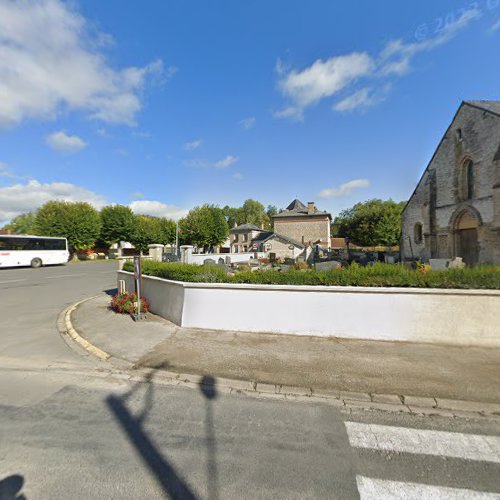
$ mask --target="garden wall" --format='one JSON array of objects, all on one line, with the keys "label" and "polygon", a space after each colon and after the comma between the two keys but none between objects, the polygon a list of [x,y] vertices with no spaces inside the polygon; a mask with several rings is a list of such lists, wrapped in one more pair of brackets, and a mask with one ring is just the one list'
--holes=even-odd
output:
[{"label": "garden wall", "polygon": [[[204,283],[184,283],[153,277],[143,276],[143,292],[151,305],[151,311],[183,327],[259,332],[283,333],[314,336],[380,340],[424,342],[468,346],[500,346],[500,290],[454,290],[432,289],[259,285]],[[128,290],[134,290],[133,273],[118,271],[118,279],[124,279]]]}]

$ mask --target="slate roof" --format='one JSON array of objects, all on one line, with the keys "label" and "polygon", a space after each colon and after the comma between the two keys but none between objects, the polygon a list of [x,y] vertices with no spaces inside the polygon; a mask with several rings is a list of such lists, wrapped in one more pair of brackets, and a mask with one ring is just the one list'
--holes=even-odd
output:
[{"label": "slate roof", "polygon": [[475,107],[483,109],[492,113],[500,116],[500,101],[484,100],[471,100],[469,101],[464,101],[465,103]]},{"label": "slate roof", "polygon": [[295,199],[289,204],[287,208],[276,215],[272,218],[291,217],[298,217],[296,216],[305,217],[312,217],[320,215],[328,215],[331,219],[331,213],[324,211],[320,211],[314,206],[314,213],[310,214],[308,212],[308,207],[299,200]]},{"label": "slate roof", "polygon": [[254,239],[253,237],[252,244],[253,242],[257,243],[261,243],[267,239],[274,234],[272,231],[261,231]]},{"label": "slate roof", "polygon": [[231,232],[237,232],[256,231],[264,231],[264,230],[252,224],[243,224],[231,229]]}]

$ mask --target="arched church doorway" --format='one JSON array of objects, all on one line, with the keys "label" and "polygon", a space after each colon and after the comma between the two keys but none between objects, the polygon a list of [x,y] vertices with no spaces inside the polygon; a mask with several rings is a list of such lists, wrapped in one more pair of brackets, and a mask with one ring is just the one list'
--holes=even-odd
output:
[{"label": "arched church doorway", "polygon": [[477,265],[479,258],[478,231],[479,221],[475,214],[469,210],[465,210],[458,218],[456,224],[456,255],[462,258],[464,263],[469,266]]}]

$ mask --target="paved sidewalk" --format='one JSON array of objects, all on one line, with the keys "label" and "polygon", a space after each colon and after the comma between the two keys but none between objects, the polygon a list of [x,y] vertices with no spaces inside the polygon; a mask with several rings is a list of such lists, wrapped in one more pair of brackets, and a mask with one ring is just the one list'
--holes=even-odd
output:
[{"label": "paved sidewalk", "polygon": [[397,342],[367,341],[281,335],[218,331],[180,328],[161,318],[150,315],[148,321],[135,323],[129,316],[117,314],[107,308],[111,297],[104,295],[81,304],[73,314],[73,324],[79,334],[94,345],[116,357],[130,362],[136,367],[161,367],[165,370],[274,384],[318,389],[383,394],[406,395],[494,403],[500,403],[500,349],[443,346]]}]

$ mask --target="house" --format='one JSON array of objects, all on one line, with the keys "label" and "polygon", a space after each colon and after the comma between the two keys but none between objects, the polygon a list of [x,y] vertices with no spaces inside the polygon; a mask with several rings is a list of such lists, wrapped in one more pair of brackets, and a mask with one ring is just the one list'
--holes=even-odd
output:
[{"label": "house", "polygon": [[265,252],[269,254],[274,254],[274,257],[278,259],[291,258],[295,259],[305,251],[305,245],[292,239],[274,232],[262,229],[252,224],[243,224],[233,228],[230,232],[231,250],[234,253],[251,252]]},{"label": "house", "polygon": [[313,202],[309,202],[306,207],[300,200],[294,199],[287,208],[276,215],[272,217],[274,232],[282,236],[304,245],[308,244],[319,245],[325,248],[330,248],[330,228],[332,220],[331,214],[327,212],[318,210]]},{"label": "house", "polygon": [[467,265],[487,263],[500,264],[500,101],[466,101],[461,104],[416,187],[403,212],[401,249],[403,259],[420,259],[461,257]]},{"label": "house", "polygon": [[290,258],[295,259],[300,256],[305,254],[306,245],[285,236],[272,232],[263,232],[253,240],[253,243],[259,251],[265,252],[275,259],[281,259]]},{"label": "house", "polygon": [[255,250],[252,246],[252,240],[262,233],[271,233],[252,224],[241,224],[231,229],[230,234],[230,242],[231,252],[236,253],[247,252]]}]

